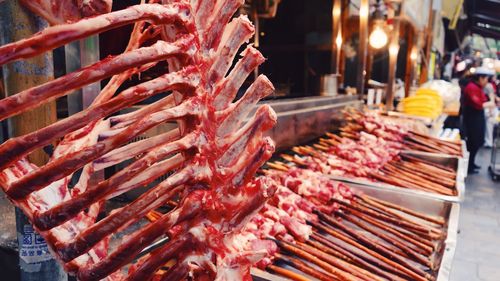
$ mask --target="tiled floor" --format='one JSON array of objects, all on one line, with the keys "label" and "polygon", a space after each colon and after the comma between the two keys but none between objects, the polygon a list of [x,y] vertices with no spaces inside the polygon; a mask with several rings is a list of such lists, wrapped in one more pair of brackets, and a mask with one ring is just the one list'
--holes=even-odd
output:
[{"label": "tiled floor", "polygon": [[458,240],[450,281],[500,281],[500,182],[494,182],[491,178],[487,170],[490,160],[490,150],[484,149],[478,154],[476,162],[483,167],[478,175],[472,175],[467,178],[465,200],[461,206]]}]

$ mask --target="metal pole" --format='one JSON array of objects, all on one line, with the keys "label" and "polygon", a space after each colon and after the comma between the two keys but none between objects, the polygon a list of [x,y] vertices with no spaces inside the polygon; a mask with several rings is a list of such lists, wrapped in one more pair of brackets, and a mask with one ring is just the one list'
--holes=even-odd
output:
[{"label": "metal pole", "polygon": [[[19,255],[22,281],[41,280],[51,280],[60,281],[67,280],[67,276],[59,264],[48,251],[48,247],[44,240],[36,233],[22,212],[16,209],[16,224],[19,247]],[[34,58],[13,63],[3,66],[3,73],[6,95],[12,95],[26,89],[40,84],[52,79],[53,72],[52,56],[50,52]],[[46,27],[46,23],[23,8],[18,0],[0,1],[0,45],[19,40],[25,38]],[[10,136],[17,136],[26,134],[56,121],[56,112],[55,103],[51,102],[10,119]],[[39,149],[29,157],[32,162],[39,165],[45,164],[48,157]]]},{"label": "metal pole", "polygon": [[357,72],[357,93],[361,98],[364,93],[365,84],[366,68],[367,61],[368,39],[368,28],[369,6],[369,0],[361,0],[360,8],[359,23],[360,24],[359,31],[359,39],[358,54],[359,62]]}]

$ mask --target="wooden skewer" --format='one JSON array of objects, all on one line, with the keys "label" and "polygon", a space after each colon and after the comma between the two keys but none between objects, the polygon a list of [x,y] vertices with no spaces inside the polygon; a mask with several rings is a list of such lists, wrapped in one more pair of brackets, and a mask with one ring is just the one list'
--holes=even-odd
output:
[{"label": "wooden skewer", "polygon": [[422,170],[426,172],[427,173],[432,173],[454,180],[456,179],[456,173],[454,172],[449,172],[425,163],[423,162],[412,162],[411,164],[414,168]]},{"label": "wooden skewer", "polygon": [[444,151],[451,153],[458,154],[462,153],[461,152],[461,145],[457,144],[453,144],[449,142],[440,140],[439,139],[428,136],[423,135],[415,132],[411,132],[410,135],[415,139],[428,145],[428,146],[432,145],[437,147]]},{"label": "wooden skewer", "polygon": [[421,145],[417,143],[411,142],[409,140],[405,140],[404,144],[409,150],[416,151],[420,151],[432,153],[440,153],[440,151],[430,148],[426,146]]},{"label": "wooden skewer", "polygon": [[360,198],[365,201],[372,202],[376,202],[389,208],[391,208],[413,216],[442,226],[445,224],[445,220],[443,218],[435,217],[427,215],[411,210],[400,205],[390,203],[386,201],[377,199],[378,198],[371,197],[367,195],[360,195],[356,194],[355,196],[359,197]]},{"label": "wooden skewer", "polygon": [[361,257],[359,257],[354,254],[335,244],[329,240],[325,238],[319,234],[313,233],[310,237],[318,242],[310,240],[308,241],[312,246],[320,248],[323,247],[324,251],[328,253],[337,252],[343,255],[346,261],[356,265],[379,275],[380,276],[389,280],[400,281],[405,280],[379,268],[375,266]]},{"label": "wooden skewer", "polygon": [[281,164],[270,162],[267,163],[267,164],[270,168],[280,171],[285,171],[285,172],[289,170],[290,169],[286,166],[281,165]]},{"label": "wooden skewer", "polygon": [[438,168],[439,171],[446,171],[453,175],[457,174],[456,173],[455,170],[450,167],[449,167],[436,163],[423,159],[405,154],[402,154],[401,157],[406,160],[408,160],[412,162],[417,162],[426,164],[435,168]]},{"label": "wooden skewer", "polygon": [[274,240],[277,244],[277,245],[286,250],[319,266],[328,272],[334,275],[341,280],[360,280],[360,279],[333,266],[321,260],[317,257],[289,243],[282,241]]},{"label": "wooden skewer", "polygon": [[325,252],[321,249],[312,247],[306,244],[297,241],[295,246],[317,257],[333,266],[350,274],[362,280],[371,281],[382,281],[381,278],[363,269],[332,256]]},{"label": "wooden skewer", "polygon": [[386,235],[379,230],[369,226],[364,223],[359,219],[354,218],[354,217],[343,214],[339,212],[339,214],[345,219],[363,229],[369,232],[383,240],[395,246],[400,249],[408,255],[412,257],[412,259],[423,265],[427,266],[429,268],[434,270],[433,266],[428,257],[425,257],[418,253],[413,249],[400,242],[396,239],[390,237]]},{"label": "wooden skewer", "polygon": [[411,141],[430,148],[441,152],[446,154],[455,155],[459,152],[454,150],[447,147],[440,146],[433,142],[428,139],[424,138],[411,134],[410,134],[406,136],[407,139]]},{"label": "wooden skewer", "polygon": [[384,172],[387,178],[388,177],[395,178],[402,182],[403,182],[413,188],[413,189],[422,190],[426,191],[445,195],[452,196],[454,195],[454,191],[446,188],[427,184],[425,185],[420,185],[420,183],[416,180],[411,178],[406,174],[400,171],[395,171],[390,169],[386,169],[386,167],[385,166],[383,170],[382,168],[382,172]]},{"label": "wooden skewer", "polygon": [[288,256],[284,255],[280,253],[276,253],[275,256],[278,259],[284,262],[300,271],[301,271],[311,276],[323,281],[328,281],[336,279],[337,278],[333,275],[323,271],[314,269],[310,267],[310,266],[298,259]]},{"label": "wooden skewer", "polygon": [[454,147],[459,150],[461,150],[461,142],[459,141],[452,141],[442,140],[437,138],[422,134],[418,132],[414,131],[410,131],[412,134],[426,138],[430,138],[439,143],[444,145],[448,145]]},{"label": "wooden skewer", "polygon": [[[355,231],[344,224],[339,223],[334,219],[321,213],[319,215],[322,220],[335,227],[343,231],[358,241],[363,245],[379,253],[379,254],[396,261],[401,264],[409,268],[411,266],[404,258],[400,256],[400,253],[392,249],[387,248],[378,243],[372,239]],[[422,263],[427,266],[427,265],[423,258],[415,254],[413,257],[416,262]],[[428,268],[432,267],[429,263]]]},{"label": "wooden skewer", "polygon": [[[314,226],[314,227],[327,233],[334,237],[343,241],[371,255],[382,262],[377,264],[380,266],[384,266],[385,269],[391,270],[392,273],[394,270],[399,271],[414,280],[422,281],[426,281],[431,277],[426,273],[410,265],[410,268],[407,267],[395,262],[360,244],[344,235],[342,235],[339,231],[332,228],[327,225],[313,222],[309,223]],[[391,265],[387,268],[384,264]]]},{"label": "wooden skewer", "polygon": [[393,173],[399,174],[401,176],[405,176],[403,177],[409,180],[410,180],[415,184],[425,187],[432,188],[437,190],[444,189],[449,189],[449,187],[444,186],[440,184],[427,180],[414,173],[410,172],[395,166],[393,166],[389,164],[390,165],[386,165],[382,168]]},{"label": "wooden skewer", "polygon": [[314,147],[320,150],[327,152],[329,151],[329,148],[323,145],[319,144],[313,144]]},{"label": "wooden skewer", "polygon": [[414,184],[413,183],[408,181],[405,179],[393,174],[389,174],[385,173],[386,174],[372,172],[374,173],[370,173],[370,176],[379,181],[391,184],[400,187],[418,190],[420,190],[432,193],[439,193],[441,192]]},{"label": "wooden skewer", "polygon": [[391,165],[398,169],[401,169],[424,178],[433,182],[441,184],[446,186],[450,188],[455,188],[455,178],[450,178],[446,176],[442,176],[441,174],[437,174],[431,171],[421,169],[421,168],[416,169],[415,165],[412,165],[411,162],[402,160],[402,161],[395,162],[395,161],[387,163],[386,165]]},{"label": "wooden skewer", "polygon": [[405,222],[412,225],[416,225],[426,229],[430,232],[430,239],[439,239],[443,234],[441,230],[434,227],[430,225],[426,225],[415,221],[402,215],[401,215],[394,211],[389,209],[384,206],[374,202],[371,202],[371,204],[366,203],[365,201],[360,200],[355,202],[356,204],[365,208],[367,208],[380,213],[385,216],[397,219],[397,220]]},{"label": "wooden skewer", "polygon": [[311,280],[299,274],[289,270],[273,265],[268,265],[267,268],[268,269],[280,275],[295,281],[309,281]]},{"label": "wooden skewer", "polygon": [[403,240],[416,246],[422,250],[422,254],[430,256],[434,250],[434,244],[430,241],[422,238],[414,233],[405,231],[401,229],[397,229],[396,226],[390,225],[385,222],[381,221],[365,215],[362,213],[354,210],[350,210],[349,213],[373,225],[402,239]]},{"label": "wooden skewer", "polygon": [[350,209],[354,209],[358,211],[362,212],[370,216],[381,220],[386,221],[398,226],[405,228],[410,229],[428,237],[428,238],[432,238],[429,236],[431,232],[429,228],[419,225],[400,220],[395,218],[384,215],[367,208],[359,205],[355,205],[332,197],[332,201],[336,202]]},{"label": "wooden skewer", "polygon": [[395,174],[401,178],[413,183],[414,184],[422,187],[431,189],[436,190],[441,190],[445,191],[446,190],[450,191],[450,188],[442,185],[425,179],[421,177],[414,173],[406,171],[403,169],[398,168],[400,167],[390,165],[386,165],[383,167],[383,171],[388,171],[385,173],[390,173]]},{"label": "wooden skewer", "polygon": [[[456,182],[454,179],[450,179],[445,177],[438,177],[435,175],[427,173],[421,170],[416,170],[407,165],[404,161],[402,161],[398,164],[397,168],[410,173],[417,175],[422,178],[423,178],[432,182],[440,184],[448,188],[455,188]],[[388,164],[391,165],[395,165],[392,163]]]}]

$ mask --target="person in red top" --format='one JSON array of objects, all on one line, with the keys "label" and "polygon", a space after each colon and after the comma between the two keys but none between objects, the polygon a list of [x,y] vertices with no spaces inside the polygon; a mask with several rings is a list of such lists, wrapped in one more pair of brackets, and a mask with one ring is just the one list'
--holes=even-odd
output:
[{"label": "person in red top", "polygon": [[485,138],[485,126],[486,122],[484,109],[494,107],[496,102],[492,101],[489,101],[483,89],[488,83],[490,77],[494,75],[493,71],[486,68],[479,67],[474,73],[471,81],[465,87],[464,92],[462,110],[464,126],[466,130],[467,140],[467,147],[470,154],[468,171],[471,173],[476,173],[480,166],[475,164],[475,157],[479,149],[483,146]]}]

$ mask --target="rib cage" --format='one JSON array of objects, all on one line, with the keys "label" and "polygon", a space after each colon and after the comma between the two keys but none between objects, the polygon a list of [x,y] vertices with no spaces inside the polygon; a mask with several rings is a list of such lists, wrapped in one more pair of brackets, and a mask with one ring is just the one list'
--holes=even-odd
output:
[{"label": "rib cage", "polygon": [[[111,57],[45,84],[32,88],[0,101],[0,119],[5,119],[66,94],[70,91],[108,77],[113,77],[91,106],[83,111],[32,133],[11,139],[0,145],[0,185],[15,205],[22,209],[45,239],[66,270],[82,280],[117,279],[138,280],[150,278],[165,262],[175,258],[176,264],[162,276],[160,280],[178,280],[186,277],[231,280],[248,278],[248,270],[252,260],[252,253],[231,253],[231,238],[253,213],[257,212],[274,190],[273,185],[262,178],[253,179],[254,173],[274,152],[273,142],[262,134],[276,123],[276,118],[272,108],[262,105],[248,122],[243,122],[252,108],[261,98],[273,93],[273,86],[265,76],[259,76],[239,101],[231,103],[247,77],[264,59],[260,52],[248,45],[242,53],[239,61],[229,70],[238,50],[253,34],[253,27],[245,15],[230,20],[243,0],[192,0],[136,5],[123,10],[81,20],[75,23],[53,26],[29,38],[0,47],[0,65],[31,57],[78,39],[126,24],[136,23],[127,50],[122,55]],[[108,243],[112,234],[123,230],[175,196],[181,197],[178,207],[125,238],[116,250],[108,253]],[[101,220],[95,221],[104,201],[137,187],[143,186],[172,171],[172,175],[123,208],[115,210]],[[132,76],[148,69],[163,60],[167,60],[169,68],[163,75],[118,93],[119,86]],[[31,152],[59,138],[63,138],[49,162],[40,168],[24,158]],[[133,158],[139,155],[138,159],[108,179],[92,185],[90,177],[95,172]],[[178,120],[179,128],[148,139],[128,142],[162,122]],[[170,95],[135,112],[109,117],[114,113],[152,96],[172,90]],[[169,237],[169,242],[140,259],[129,268],[127,277],[120,270],[126,263],[131,263],[144,248],[165,235]],[[82,167],[83,171],[75,188],[68,189],[68,184],[73,174]],[[157,42],[149,46],[141,46],[152,39]]]}]

